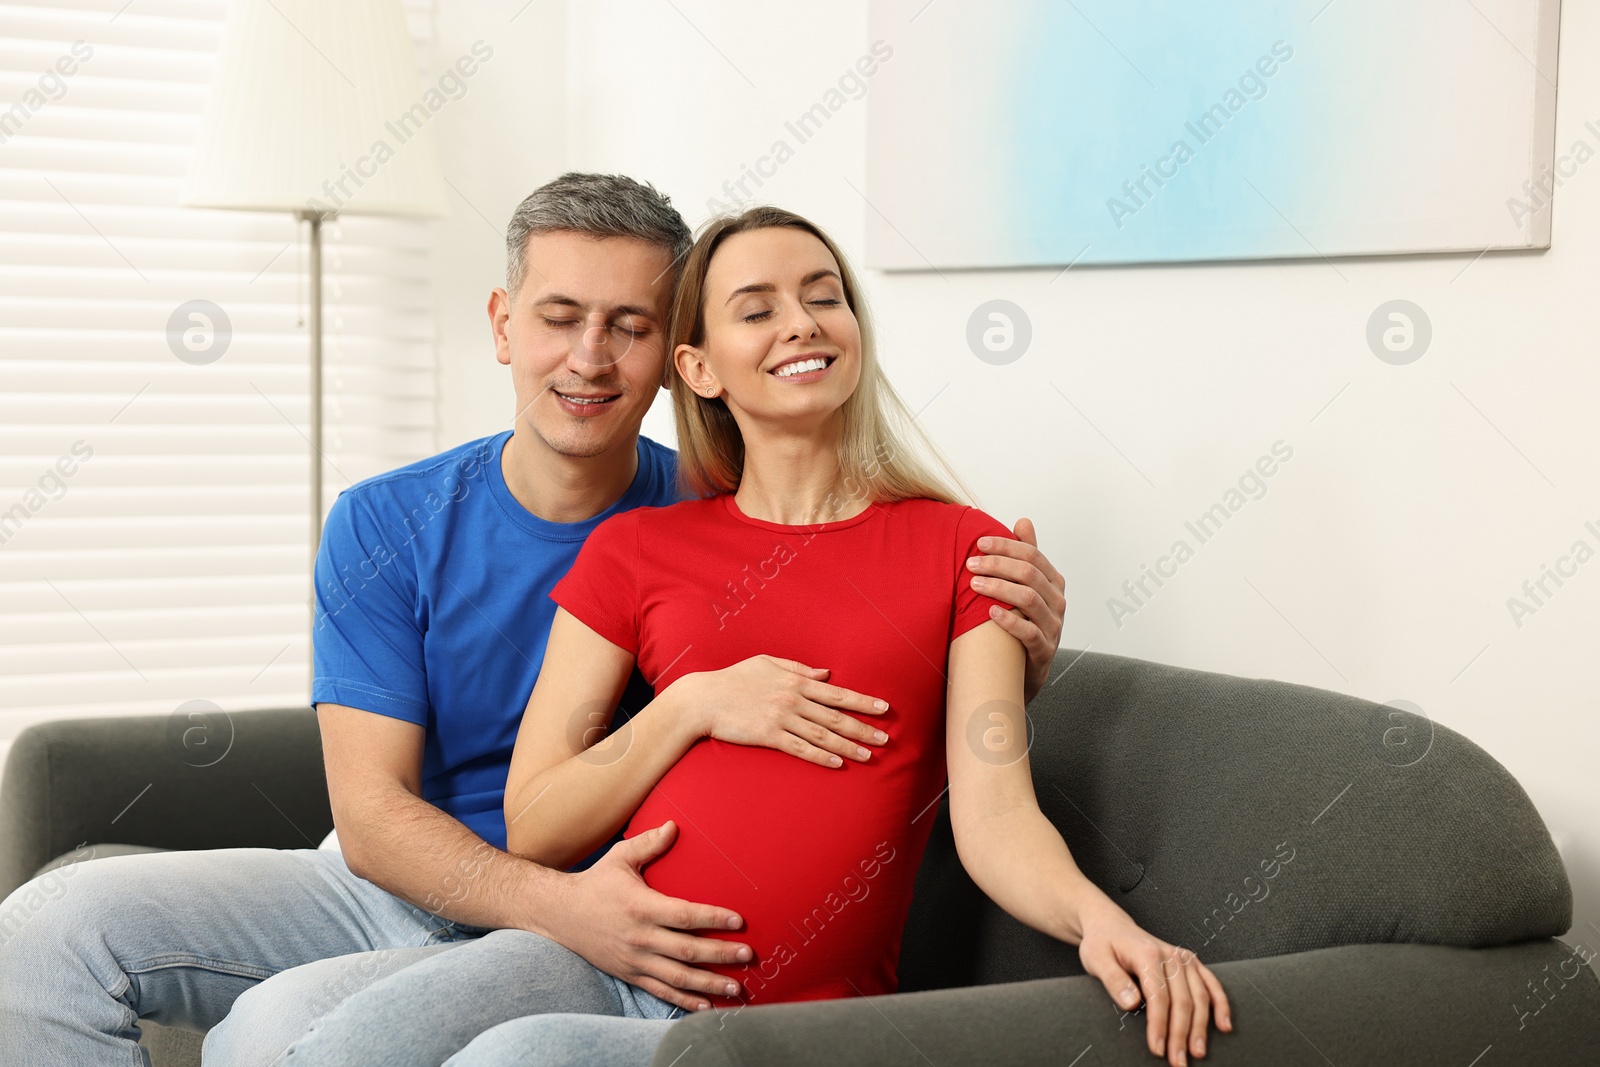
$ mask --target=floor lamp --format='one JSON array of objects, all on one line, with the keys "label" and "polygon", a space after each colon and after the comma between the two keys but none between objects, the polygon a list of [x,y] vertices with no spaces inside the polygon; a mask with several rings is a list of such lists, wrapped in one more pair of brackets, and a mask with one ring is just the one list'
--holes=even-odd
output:
[{"label": "floor lamp", "polygon": [[336,215],[435,217],[447,214],[443,181],[439,172],[414,47],[399,0],[230,0],[223,36],[182,201],[183,206],[290,213],[310,226],[310,345],[310,554],[313,566],[311,620],[315,619],[314,567],[323,516],[323,343],[322,226]]}]

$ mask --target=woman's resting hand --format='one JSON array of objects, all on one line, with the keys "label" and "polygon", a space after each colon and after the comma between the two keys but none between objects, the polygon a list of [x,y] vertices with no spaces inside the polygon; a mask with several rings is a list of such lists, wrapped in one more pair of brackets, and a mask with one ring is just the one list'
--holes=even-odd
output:
[{"label": "woman's resting hand", "polygon": [[1192,951],[1171,945],[1145,932],[1119,907],[1108,899],[1086,905],[1080,915],[1083,936],[1079,945],[1080,959],[1087,973],[1101,981],[1116,1004],[1126,1012],[1134,1011],[1142,998],[1147,1012],[1147,1044],[1154,1056],[1164,1056],[1175,1067],[1187,1064],[1187,1054],[1204,1057],[1208,1024],[1214,1014],[1219,1030],[1232,1031],[1229,1003],[1219,981]]},{"label": "woman's resting hand", "polygon": [[886,702],[825,682],[829,670],[760,654],[718,671],[687,674],[668,687],[676,690],[701,736],[737,744],[775,749],[822,766],[842,767],[844,758],[863,763],[870,759],[869,745],[882,745],[888,738],[884,732],[855,718],[855,714],[880,716],[889,709]]}]

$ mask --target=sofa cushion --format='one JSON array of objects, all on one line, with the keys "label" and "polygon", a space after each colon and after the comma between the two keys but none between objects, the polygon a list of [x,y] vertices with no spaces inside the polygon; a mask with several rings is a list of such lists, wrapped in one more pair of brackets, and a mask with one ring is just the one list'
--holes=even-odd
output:
[{"label": "sofa cushion", "polygon": [[[1435,1067],[1500,1064],[1591,1065],[1600,1042],[1600,983],[1586,961],[1594,952],[1546,939],[1517,945],[1478,950],[1425,945],[1360,945],[1220,964],[1215,970],[1232,1004],[1233,1032],[1209,1032],[1206,1058],[1190,1063],[1251,1067],[1325,1067],[1329,1064],[1375,1064]],[[1146,1015],[1119,1013],[1099,981],[1081,977],[949,990],[693,1013],[668,1029],[651,1067],[926,1067],[930,1064],[982,1064],[986,1067],[1161,1066],[1146,1048]]]}]

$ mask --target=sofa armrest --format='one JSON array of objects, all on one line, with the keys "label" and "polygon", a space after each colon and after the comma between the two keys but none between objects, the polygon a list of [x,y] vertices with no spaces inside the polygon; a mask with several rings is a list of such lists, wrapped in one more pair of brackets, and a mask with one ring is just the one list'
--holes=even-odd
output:
[{"label": "sofa armrest", "polygon": [[[1466,1065],[1493,1045],[1496,1063],[1589,1064],[1600,1045],[1600,982],[1582,954],[1553,938],[1483,949],[1407,944],[1353,945],[1213,965],[1230,998],[1235,1031],[1208,1035],[1206,1062],[1242,1067],[1363,1063]],[[1122,1015],[1096,978],[1070,977],[875,997],[696,1013],[671,1028],[654,1055],[653,1067],[796,1067],[806,1064],[924,1066],[928,1064],[982,1063],[995,1067],[1061,1067],[1094,1048],[1083,1064],[1159,1065],[1145,1045],[1145,1015]]]},{"label": "sofa armrest", "polygon": [[316,719],[310,707],[267,711],[61,720],[28,727],[12,744],[0,782],[0,899],[27,880],[46,862],[83,844],[120,844],[172,849],[239,847],[313,848],[333,828]]}]

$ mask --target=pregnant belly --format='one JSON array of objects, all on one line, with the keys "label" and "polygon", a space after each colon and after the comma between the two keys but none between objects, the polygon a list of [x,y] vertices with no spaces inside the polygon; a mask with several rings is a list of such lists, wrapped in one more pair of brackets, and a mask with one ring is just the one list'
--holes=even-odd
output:
[{"label": "pregnant belly", "polygon": [[916,797],[927,790],[915,768],[891,759],[839,769],[822,768],[771,750],[732,745],[712,740],[694,746],[646,798],[628,826],[627,837],[672,819],[680,828],[673,848],[643,871],[646,883],[666,895],[733,909],[746,920],[743,931],[699,933],[750,945],[756,958],[748,965],[709,967],[744,985],[742,998],[711,998],[718,1007],[893,993],[901,932],[932,815],[918,818]]}]

